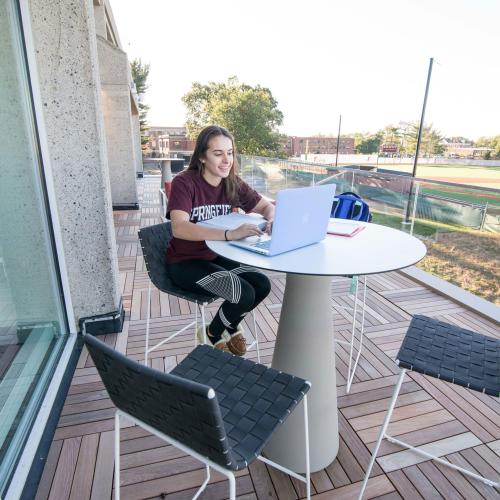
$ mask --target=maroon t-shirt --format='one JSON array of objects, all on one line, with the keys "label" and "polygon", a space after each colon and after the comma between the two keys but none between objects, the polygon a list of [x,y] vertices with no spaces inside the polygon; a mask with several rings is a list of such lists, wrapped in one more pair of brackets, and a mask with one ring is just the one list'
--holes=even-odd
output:
[{"label": "maroon t-shirt", "polygon": [[[222,182],[216,187],[209,185],[198,171],[187,170],[173,178],[172,185],[167,207],[167,215],[169,219],[171,210],[181,210],[189,214],[189,221],[195,223],[230,213],[232,207],[225,193]],[[204,241],[189,241],[173,237],[167,250],[167,262],[175,263],[190,259],[213,260],[218,256],[208,248]],[[261,199],[261,195],[239,178],[238,205],[246,212],[250,212]]]}]

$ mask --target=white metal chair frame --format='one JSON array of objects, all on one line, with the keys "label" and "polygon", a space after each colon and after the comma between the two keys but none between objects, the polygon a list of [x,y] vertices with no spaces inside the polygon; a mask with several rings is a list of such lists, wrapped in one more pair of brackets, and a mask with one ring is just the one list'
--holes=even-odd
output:
[{"label": "white metal chair frame", "polygon": [[436,461],[443,465],[456,470],[468,476],[483,482],[488,485],[496,488],[500,488],[500,481],[496,481],[490,480],[438,457],[430,454],[409,444],[392,437],[386,433],[403,381],[407,369],[402,369],[398,380],[386,415],[370,460],[362,486],[357,500],[361,500],[364,494],[369,478],[372,469],[381,443],[384,438],[390,442],[411,450],[425,457]]},{"label": "white metal chair frame", "polygon": [[[350,391],[351,387],[359,361],[363,345],[364,327],[365,318],[366,296],[368,276],[364,275],[365,276],[353,276],[354,290],[354,307],[340,306],[335,306],[350,310],[353,312],[353,316],[350,341],[347,341],[335,338],[333,342],[340,344],[350,346],[349,355],[349,360],[347,377],[346,390],[347,395]],[[360,315],[360,319],[359,323],[360,327],[359,338],[356,357],[354,359],[354,349],[356,340],[356,326],[358,315]],[[359,281],[362,281],[362,287],[359,286]]]},{"label": "white metal chair frame", "polygon": [[167,199],[167,198],[166,194],[164,190],[160,188],[159,191],[159,198],[160,208],[161,212],[160,215],[162,222],[165,222],[166,220]]},{"label": "white metal chair frame", "polygon": [[[145,353],[144,364],[148,365],[148,358],[149,354],[180,334],[192,327],[194,327],[195,348],[198,344],[197,330],[198,326],[198,306],[200,309],[203,336],[204,338],[204,344],[208,344],[206,336],[206,330],[205,307],[210,304],[207,302],[195,302],[196,306],[195,311],[195,319],[191,322],[165,339],[149,348],[150,311],[151,299],[151,291],[152,283],[150,279],[148,288],[147,309],[146,335],[145,346]],[[260,364],[260,352],[258,338],[258,333],[256,325],[255,312],[256,311],[252,310],[253,322],[253,340],[247,349],[249,350],[256,347],[258,361]]]},{"label": "white metal chair frame", "polygon": [[[229,500],[235,500],[236,496],[236,481],[234,472],[219,465],[183,444],[134,417],[120,410],[116,410],[115,414],[114,443],[115,467],[114,482],[115,496],[115,500],[120,500],[120,417],[127,419],[137,425],[167,442],[173,445],[182,451],[196,458],[205,464],[207,476],[204,482],[193,497],[193,500],[196,500],[206,487],[210,479],[210,467],[227,477],[229,481]],[[310,499],[310,466],[309,441],[307,395],[304,395],[303,401],[304,415],[305,441],[306,465],[306,472],[304,476],[296,473],[260,455],[256,458],[262,461],[306,484],[306,499]],[[215,398],[215,393],[211,396]]]}]

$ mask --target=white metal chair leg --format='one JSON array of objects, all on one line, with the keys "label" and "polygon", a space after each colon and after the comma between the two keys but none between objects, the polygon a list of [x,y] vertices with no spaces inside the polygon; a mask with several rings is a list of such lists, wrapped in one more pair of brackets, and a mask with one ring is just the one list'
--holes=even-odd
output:
[{"label": "white metal chair leg", "polygon": [[309,442],[309,433],[308,414],[307,395],[304,395],[303,401],[304,413],[305,444],[306,462],[306,471],[305,475],[299,474],[261,455],[260,454],[257,458],[263,462],[293,477],[302,482],[306,483],[307,500],[311,499],[310,498],[310,465]]},{"label": "white metal chair leg", "polygon": [[207,476],[204,482],[197,491],[195,495],[193,496],[192,500],[196,500],[206,487],[210,479],[210,469],[208,464],[206,464],[206,468]]},{"label": "white metal chair leg", "polygon": [[253,322],[253,332],[254,339],[252,343],[248,346],[248,350],[252,349],[254,345],[256,346],[257,356],[259,364],[260,362],[260,351],[259,347],[258,334],[255,315],[255,310],[252,310]]},{"label": "white metal chair leg", "polygon": [[206,329],[205,309],[205,303],[202,303],[201,306],[201,312],[202,324],[202,328],[204,344],[207,344]]},{"label": "white metal chair leg", "polygon": [[307,395],[305,395],[303,401],[304,412],[305,434],[305,441],[306,463],[306,498],[309,500],[311,495],[310,480],[310,463],[309,440],[309,431],[308,416]]},{"label": "white metal chair leg", "polygon": [[236,496],[236,484],[235,477],[233,473],[229,472],[228,474],[229,484],[229,500],[235,500]]},{"label": "white metal chair leg", "polygon": [[398,445],[404,448],[411,450],[424,457],[438,462],[443,465],[458,471],[465,475],[473,478],[495,488],[500,488],[500,481],[494,481],[483,477],[468,470],[451,463],[439,457],[428,453],[421,449],[399,440],[387,434],[387,430],[401,387],[405,375],[407,370],[403,368],[396,385],[387,414],[380,432],[369,464],[366,473],[359,495],[358,500],[361,500],[365,491],[371,471],[375,462],[378,451],[380,447],[381,443],[384,438],[390,442]]},{"label": "white metal chair leg", "polygon": [[335,342],[340,344],[349,345],[349,360],[347,376],[346,393],[350,392],[351,387],[359,361],[361,354],[363,343],[366,301],[367,281],[367,277],[364,275],[362,282],[361,293],[362,297],[361,316],[359,323],[360,327],[359,342],[356,356],[354,360],[354,346],[356,339],[356,326],[359,309],[359,295],[360,291],[359,283],[360,279],[355,276],[354,295],[353,320],[352,324],[350,341],[345,341],[337,339],[334,339]]},{"label": "white metal chair leg", "polygon": [[387,429],[397,400],[404,377],[406,373],[406,369],[402,369],[393,394],[390,404],[377,440],[376,445],[373,451],[372,456],[367,469],[364,480],[357,500],[361,500],[365,491],[369,478],[372,469],[375,462],[376,458],[380,445],[386,434]]},{"label": "white metal chair leg", "polygon": [[115,462],[115,472],[114,480],[115,494],[114,496],[115,500],[120,500],[120,422],[119,411],[116,411],[115,414],[114,444]]},{"label": "white metal chair leg", "polygon": [[149,281],[148,291],[147,306],[147,313],[146,334],[146,339],[145,356],[144,363],[147,367],[148,363],[149,343],[149,335],[150,313],[151,291],[151,281]]},{"label": "white metal chair leg", "polygon": [[260,357],[260,353],[259,344],[257,327],[256,325],[255,310],[252,310],[253,319],[253,323],[254,329],[253,328],[254,338],[255,339],[254,341],[256,345],[257,355],[258,360],[259,364],[261,362]]}]

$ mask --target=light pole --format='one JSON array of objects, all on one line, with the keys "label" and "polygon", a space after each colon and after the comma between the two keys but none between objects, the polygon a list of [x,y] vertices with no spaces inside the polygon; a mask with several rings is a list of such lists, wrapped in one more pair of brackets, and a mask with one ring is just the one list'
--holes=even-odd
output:
[{"label": "light pole", "polygon": [[412,175],[412,179],[410,185],[408,200],[406,211],[405,222],[407,224],[409,223],[411,202],[412,198],[414,179],[416,176],[418,158],[424,125],[424,121],[426,108],[427,100],[431,77],[434,59],[430,57],[427,79],[422,110],[421,117],[419,125],[416,148],[413,166]]},{"label": "light pole", "polygon": [[339,145],[340,138],[341,124],[341,115],[339,115],[339,123],[337,141],[336,150],[336,154],[335,167],[337,168],[338,163]]}]

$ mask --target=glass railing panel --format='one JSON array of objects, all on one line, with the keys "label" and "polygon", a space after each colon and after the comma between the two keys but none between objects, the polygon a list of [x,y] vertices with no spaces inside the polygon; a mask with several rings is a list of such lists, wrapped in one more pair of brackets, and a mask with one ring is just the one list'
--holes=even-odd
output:
[{"label": "glass railing panel", "polygon": [[498,277],[500,272],[500,191],[496,190],[465,185],[420,180],[416,184],[416,204],[413,210],[415,214],[412,234],[424,240],[428,251],[426,256],[417,266],[493,303],[500,304],[500,285]]},{"label": "glass railing panel", "polygon": [[263,194],[273,199],[277,191],[284,188],[334,183],[337,187],[337,193],[352,191],[361,196],[370,206],[373,222],[411,233],[425,242],[428,249],[428,256],[417,266],[494,303],[500,303],[500,287],[498,277],[500,273],[500,190],[483,187],[412,178],[411,176],[377,172],[374,165],[372,170],[336,168],[332,165],[313,164],[299,161],[249,157],[242,157],[240,161],[243,178]]}]

